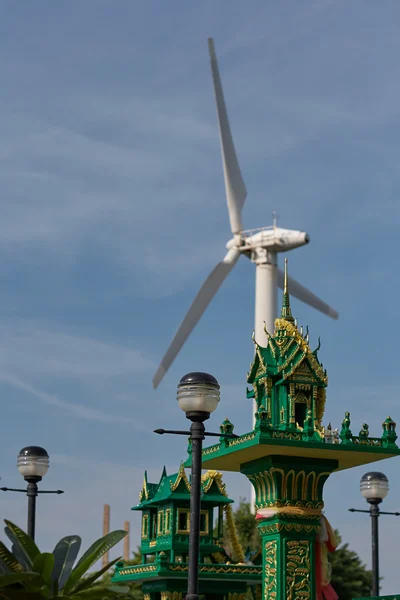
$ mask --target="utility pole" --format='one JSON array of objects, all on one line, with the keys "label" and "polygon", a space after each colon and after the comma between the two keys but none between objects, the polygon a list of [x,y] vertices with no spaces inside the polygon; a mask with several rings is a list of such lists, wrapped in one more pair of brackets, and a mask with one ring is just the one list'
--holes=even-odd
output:
[{"label": "utility pole", "polygon": [[[106,504],[104,505],[103,520],[103,535],[107,535],[110,531],[110,505]],[[109,553],[107,552],[103,555],[102,562],[102,566],[104,567],[108,564],[109,560]]]},{"label": "utility pole", "polygon": [[126,563],[130,558],[130,525],[129,521],[125,521],[124,524],[124,529],[127,533],[126,537],[124,539],[124,547],[123,558]]}]

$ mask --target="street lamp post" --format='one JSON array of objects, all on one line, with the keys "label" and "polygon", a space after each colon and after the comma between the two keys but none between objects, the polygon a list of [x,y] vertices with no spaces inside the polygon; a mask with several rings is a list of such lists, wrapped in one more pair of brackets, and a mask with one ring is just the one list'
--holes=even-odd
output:
[{"label": "street lamp post", "polygon": [[369,513],[371,518],[371,532],[372,554],[372,591],[371,595],[375,597],[379,596],[379,543],[378,518],[381,514],[399,516],[400,512],[390,512],[380,511],[379,505],[387,495],[389,490],[389,483],[387,478],[383,473],[377,472],[370,472],[363,475],[360,482],[360,492],[370,505],[369,510],[354,509],[354,508],[349,509],[350,512],[358,512]]},{"label": "street lamp post", "polygon": [[192,445],[192,452],[190,510],[189,554],[188,575],[188,592],[185,600],[199,600],[198,574],[200,543],[201,478],[202,454],[202,442],[206,436],[212,436],[232,438],[239,437],[234,434],[228,434],[214,433],[205,431],[204,422],[217,407],[220,399],[220,387],[215,377],[206,373],[194,372],[183,376],[178,384],[177,397],[180,408],[185,412],[186,416],[191,422],[190,431],[156,429],[155,433],[161,434],[168,433],[182,435],[188,435]]},{"label": "street lamp post", "polygon": [[47,473],[49,466],[49,456],[47,452],[44,448],[37,446],[29,446],[22,449],[19,453],[17,459],[17,468],[27,483],[27,489],[19,489],[4,487],[0,488],[1,491],[21,492],[26,493],[28,500],[27,534],[34,540],[35,536],[36,500],[37,494],[50,493],[60,494],[65,493],[61,490],[38,490],[38,482],[42,480],[43,476]]}]

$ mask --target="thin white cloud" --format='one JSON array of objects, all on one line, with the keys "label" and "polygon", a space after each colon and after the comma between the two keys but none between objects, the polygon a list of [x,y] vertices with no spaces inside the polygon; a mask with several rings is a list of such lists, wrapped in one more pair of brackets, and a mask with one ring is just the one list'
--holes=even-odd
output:
[{"label": "thin white cloud", "polygon": [[[149,426],[140,418],[123,415],[118,412],[110,413],[99,408],[111,392],[114,406],[126,406],[126,386],[130,388],[134,379],[141,373],[147,374],[149,381],[151,372],[155,369],[155,363],[135,349],[114,343],[109,343],[64,331],[48,323],[41,323],[25,320],[0,320],[0,382],[24,392],[46,404],[56,407],[80,419],[112,424],[126,424],[139,430],[149,430]],[[96,407],[92,406],[93,398],[96,398]],[[76,403],[76,397],[85,399]],[[45,389],[51,389],[52,393]]]},{"label": "thin white cloud", "polygon": [[49,376],[62,379],[97,381],[154,369],[155,363],[140,352],[133,348],[114,343],[109,343],[64,331],[53,325],[25,320],[12,319],[8,320],[0,320],[0,370],[31,377]]},{"label": "thin white cloud", "polygon": [[46,404],[54,406],[64,410],[76,417],[81,419],[109,424],[126,424],[138,430],[148,430],[150,426],[137,418],[133,418],[125,415],[111,414],[77,403],[61,399],[54,394],[50,394],[35,387],[29,383],[11,375],[0,373],[0,382],[25,392]]}]

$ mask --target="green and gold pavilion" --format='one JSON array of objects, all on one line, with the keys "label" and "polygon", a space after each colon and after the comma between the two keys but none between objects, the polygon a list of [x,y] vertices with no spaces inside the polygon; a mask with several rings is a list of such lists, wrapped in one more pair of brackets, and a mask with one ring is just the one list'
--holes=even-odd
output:
[{"label": "green and gold pavilion", "polygon": [[[145,600],[184,600],[187,590],[190,517],[189,511],[190,501],[190,483],[182,463],[178,473],[168,476],[164,467],[159,483],[149,483],[145,472],[143,486],[139,496],[140,503],[131,509],[142,512],[141,544],[142,565],[126,566],[122,563],[117,563],[113,582],[121,582],[141,581]],[[208,600],[243,600],[248,586],[261,583],[262,571],[260,564],[255,565],[245,557],[242,549],[238,548],[240,562],[233,561],[223,548],[224,513],[227,523],[234,524],[230,505],[233,501],[227,495],[221,472],[207,471],[202,478],[200,549],[200,592]]]},{"label": "green and gold pavilion", "polygon": [[[364,423],[358,435],[352,435],[350,413],[346,412],[340,432],[336,433],[322,424],[326,399],[327,374],[319,358],[320,343],[313,351],[309,344],[308,328],[304,334],[292,316],[287,281],[287,266],[285,262],[285,282],[281,314],[275,322],[275,330],[268,338],[268,347],[262,347],[255,342],[255,355],[247,380],[251,387],[246,397],[255,399],[257,409],[254,429],[234,439],[225,439],[203,450],[203,468],[241,472],[251,481],[256,493],[256,516],[262,540],[263,566],[262,592],[264,600],[312,600],[335,599],[336,595],[330,586],[326,559],[327,551],[334,550],[333,532],[323,514],[323,490],[325,482],[332,473],[399,455],[400,451],[396,444],[395,424],[390,417],[384,419],[382,437],[370,437],[368,425]],[[233,426],[227,419],[221,426],[221,432],[232,432]],[[191,464],[190,453],[186,465]]]}]

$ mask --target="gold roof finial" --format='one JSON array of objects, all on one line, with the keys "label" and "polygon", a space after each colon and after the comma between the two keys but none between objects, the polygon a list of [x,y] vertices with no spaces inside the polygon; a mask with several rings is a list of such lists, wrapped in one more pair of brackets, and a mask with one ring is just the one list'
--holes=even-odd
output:
[{"label": "gold roof finial", "polygon": [[270,333],[267,330],[266,326],[266,322],[264,320],[263,322],[263,326],[264,332],[269,340],[270,336],[271,337]]},{"label": "gold roof finial", "polygon": [[288,261],[285,257],[284,278],[284,286],[282,302],[281,317],[287,321],[294,322],[294,319],[291,312],[289,292],[288,289]]},{"label": "gold roof finial", "polygon": [[284,260],[284,294],[288,294],[288,270],[287,266],[288,264],[288,260],[286,257]]}]

